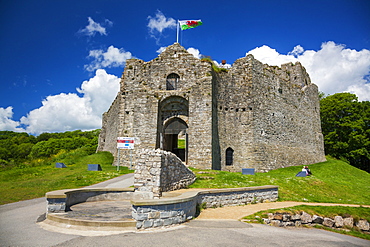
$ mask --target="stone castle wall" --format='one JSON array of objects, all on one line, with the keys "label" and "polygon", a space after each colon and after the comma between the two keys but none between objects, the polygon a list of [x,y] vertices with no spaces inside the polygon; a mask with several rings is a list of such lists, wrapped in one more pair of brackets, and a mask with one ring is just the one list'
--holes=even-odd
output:
[{"label": "stone castle wall", "polygon": [[[240,171],[241,168],[253,168],[261,172],[287,166],[320,162],[325,160],[324,156],[323,141],[320,122],[318,94],[317,86],[311,83],[308,75],[300,63],[282,65],[282,67],[270,66],[261,63],[249,54],[247,57],[237,60],[229,71],[221,76],[218,92],[218,127],[220,136],[221,162],[223,169]],[[229,147],[234,150],[234,160],[231,166],[225,166],[225,150]]]},{"label": "stone castle wall", "polygon": [[[151,61],[147,62],[137,59],[128,59],[121,81],[121,90],[109,111],[103,115],[103,126],[99,141],[99,150],[110,151],[116,156],[116,137],[136,137],[132,160],[136,164],[141,149],[163,149],[164,130],[168,123],[175,118],[180,119],[187,127],[186,132],[188,141],[186,165],[202,169],[211,169],[239,171],[243,168],[254,168],[261,173],[282,167],[315,163],[325,161],[319,114],[320,110],[317,86],[311,83],[310,78],[301,64],[285,64],[280,67],[263,64],[249,55],[236,61],[228,71],[217,72],[212,69],[211,63],[195,58],[176,42]],[[166,79],[173,73],[179,77],[176,90],[166,90]],[[120,165],[129,164],[129,152],[121,152]],[[232,150],[232,163],[226,165],[226,149]]]}]

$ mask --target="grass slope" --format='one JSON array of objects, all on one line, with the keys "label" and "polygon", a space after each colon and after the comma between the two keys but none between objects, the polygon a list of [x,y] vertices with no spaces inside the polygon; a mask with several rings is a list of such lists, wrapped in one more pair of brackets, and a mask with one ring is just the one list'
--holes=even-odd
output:
[{"label": "grass slope", "polygon": [[254,175],[243,175],[240,173],[233,173],[221,171],[210,171],[193,169],[198,178],[195,183],[190,186],[190,188],[222,188],[245,187],[267,185],[279,185],[279,201],[325,202],[357,204],[362,205],[370,205],[370,174],[354,167],[342,161],[333,159],[328,157],[326,162],[309,165],[314,176],[306,177],[294,177],[301,170],[302,166],[295,166],[273,170],[267,173],[257,173]]},{"label": "grass slope", "polygon": [[[46,192],[56,190],[82,187],[98,183],[118,176],[124,174],[132,172],[126,167],[122,167],[120,171],[116,171],[116,167],[112,166],[113,156],[108,152],[101,152],[91,155],[87,155],[79,149],[71,152],[61,152],[52,158],[41,160],[35,160],[27,164],[22,164],[15,167],[2,169],[0,173],[0,205],[23,200],[36,198],[44,196]],[[103,171],[87,171],[87,164],[100,164]],[[67,168],[55,168],[55,162],[61,162],[66,164]]]}]

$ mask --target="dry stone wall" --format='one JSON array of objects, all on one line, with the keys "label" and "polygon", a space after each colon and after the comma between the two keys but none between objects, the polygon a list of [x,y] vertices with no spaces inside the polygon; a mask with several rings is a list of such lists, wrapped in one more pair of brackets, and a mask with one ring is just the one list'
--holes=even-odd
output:
[{"label": "dry stone wall", "polygon": [[148,199],[161,197],[162,192],[170,191],[185,188],[195,181],[196,177],[192,171],[187,168],[177,156],[172,153],[157,149],[158,150],[143,149],[135,166],[134,185],[136,192],[141,193],[143,197]]}]

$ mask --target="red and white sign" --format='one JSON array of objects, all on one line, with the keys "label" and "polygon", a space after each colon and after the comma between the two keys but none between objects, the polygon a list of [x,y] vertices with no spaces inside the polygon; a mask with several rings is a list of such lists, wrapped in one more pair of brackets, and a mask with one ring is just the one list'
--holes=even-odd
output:
[{"label": "red and white sign", "polygon": [[122,149],[134,149],[135,138],[131,137],[117,137],[117,148]]}]

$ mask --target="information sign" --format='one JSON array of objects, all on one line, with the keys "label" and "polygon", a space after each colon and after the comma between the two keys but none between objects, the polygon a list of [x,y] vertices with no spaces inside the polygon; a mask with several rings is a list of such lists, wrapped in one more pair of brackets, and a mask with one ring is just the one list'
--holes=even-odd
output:
[{"label": "information sign", "polygon": [[118,137],[117,140],[117,148],[120,149],[134,149],[135,138],[133,137]]}]

